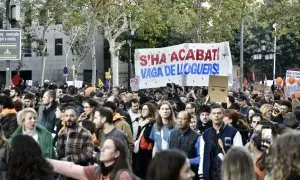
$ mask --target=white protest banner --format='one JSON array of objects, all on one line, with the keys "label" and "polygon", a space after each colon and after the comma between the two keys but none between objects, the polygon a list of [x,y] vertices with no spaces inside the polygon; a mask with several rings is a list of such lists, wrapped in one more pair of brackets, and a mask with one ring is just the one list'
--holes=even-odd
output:
[{"label": "white protest banner", "polygon": [[209,75],[220,75],[229,77],[229,86],[232,86],[232,60],[230,51],[229,42],[224,42],[220,43],[212,43],[208,44],[190,43],[183,44],[162,48],[140,49],[135,49],[135,68],[136,76],[139,80],[139,89],[163,87],[168,83],[174,83],[180,86],[208,86]]},{"label": "white protest banner", "polygon": [[32,80],[27,80],[27,82],[26,82],[28,86],[32,86],[33,84]]},{"label": "white protest banner", "polygon": [[130,87],[132,91],[138,91],[139,90],[138,79],[136,78],[130,78]]},{"label": "white protest banner", "polygon": [[293,71],[287,70],[286,73],[286,95],[287,97],[291,97],[296,91],[300,91],[300,71]]},{"label": "white protest banner", "polygon": [[68,86],[69,86],[73,85],[77,88],[82,88],[83,81],[77,81],[79,80],[75,81],[75,86],[73,83],[73,81],[67,81]]},{"label": "white protest banner", "polygon": [[73,85],[73,81],[67,81],[68,86],[69,86]]}]

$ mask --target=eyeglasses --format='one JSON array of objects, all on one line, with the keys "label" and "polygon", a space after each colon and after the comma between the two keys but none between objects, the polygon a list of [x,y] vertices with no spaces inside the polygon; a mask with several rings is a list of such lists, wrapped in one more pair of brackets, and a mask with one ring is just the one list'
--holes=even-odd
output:
[{"label": "eyeglasses", "polygon": [[256,124],[260,124],[260,121],[252,121],[252,123]]}]

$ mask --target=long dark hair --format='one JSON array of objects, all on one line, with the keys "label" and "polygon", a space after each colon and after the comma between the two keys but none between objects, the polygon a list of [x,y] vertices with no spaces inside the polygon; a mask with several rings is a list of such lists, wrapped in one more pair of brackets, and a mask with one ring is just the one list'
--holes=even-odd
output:
[{"label": "long dark hair", "polygon": [[[128,147],[120,140],[116,138],[109,138],[105,140],[112,140],[115,146],[115,151],[119,151],[119,156],[116,160],[112,169],[110,173],[110,179],[114,180],[115,178],[116,180],[119,173],[121,169],[122,170],[126,171],[131,175],[133,174],[132,171],[129,161],[129,154]],[[101,174],[101,166],[104,166],[104,164],[100,162],[100,164],[97,168],[96,171],[96,177],[99,177]]]},{"label": "long dark hair", "polygon": [[[158,109],[160,109],[162,105],[166,105],[165,104],[169,106],[170,112],[170,116],[168,118],[168,124],[167,124],[169,129],[172,129],[175,125],[175,117],[173,109],[171,104],[167,101],[164,101],[160,103]],[[158,130],[161,130],[163,126],[163,122],[161,116],[159,115],[158,119],[157,117],[156,125]]]},{"label": "long dark hair", "polygon": [[148,169],[147,173],[146,180],[165,180],[169,179],[170,180],[174,180],[178,179],[180,171],[180,170],[184,165],[186,161],[187,157],[184,154],[184,153],[178,150],[165,150],[167,151],[162,151],[156,154],[155,156],[150,163]]},{"label": "long dark hair", "polygon": [[27,135],[17,135],[12,139],[11,146],[8,151],[7,176],[7,180],[29,180],[34,179],[53,180],[54,175],[53,172],[53,168],[47,161],[44,157],[41,149],[36,141],[31,137]]},{"label": "long dark hair", "polygon": [[146,117],[142,117],[144,120],[147,119],[155,121],[153,120],[157,119],[157,113],[156,106],[152,103],[148,102],[144,104],[143,103],[142,107],[147,106],[149,111],[149,115]]}]

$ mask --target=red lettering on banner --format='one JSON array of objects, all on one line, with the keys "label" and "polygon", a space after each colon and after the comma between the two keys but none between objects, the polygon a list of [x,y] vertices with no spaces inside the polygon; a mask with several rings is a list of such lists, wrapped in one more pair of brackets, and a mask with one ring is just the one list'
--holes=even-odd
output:
[{"label": "red lettering on banner", "polygon": [[179,58],[181,61],[185,60],[185,50],[184,49],[180,49],[178,54]]},{"label": "red lettering on banner", "polygon": [[177,54],[174,50],[173,53],[171,55],[171,62],[175,61],[173,60],[179,61]]},{"label": "red lettering on banner", "polygon": [[157,55],[151,55],[151,65],[155,65],[159,64],[159,54],[155,54]]},{"label": "red lettering on banner", "polygon": [[166,55],[163,53],[160,58],[160,54],[152,55],[151,56],[151,65],[156,65],[166,63]]},{"label": "red lettering on banner", "polygon": [[187,60],[195,60],[194,52],[193,49],[190,49],[187,54],[186,59]]},{"label": "red lettering on banner", "polygon": [[203,60],[204,58],[204,50],[202,49],[196,49],[196,60],[199,61]]},{"label": "red lettering on banner", "polygon": [[165,53],[163,53],[160,61],[160,64],[166,64],[166,57]]},{"label": "red lettering on banner", "polygon": [[146,66],[147,64],[147,57],[145,55],[141,55],[143,56],[140,56],[140,65],[142,66]]},{"label": "red lettering on banner", "polygon": [[211,54],[211,50],[209,48],[206,53],[205,60],[204,58],[205,61],[210,60],[211,62],[212,59]]},{"label": "red lettering on banner", "polygon": [[217,59],[218,55],[217,52],[218,54],[218,49],[212,49],[213,55],[213,60],[218,60],[218,57]]},{"label": "red lettering on banner", "polygon": [[[206,61],[219,60],[219,48],[215,49],[190,49],[187,51],[184,49],[179,49],[179,51],[173,51],[170,58],[171,60],[171,62],[176,61],[192,60],[203,61],[203,60]],[[142,55],[140,57],[140,65],[142,66],[146,66],[148,63],[148,61],[151,61],[150,65],[166,64],[167,62],[167,58],[165,53],[160,53],[162,54]]]}]

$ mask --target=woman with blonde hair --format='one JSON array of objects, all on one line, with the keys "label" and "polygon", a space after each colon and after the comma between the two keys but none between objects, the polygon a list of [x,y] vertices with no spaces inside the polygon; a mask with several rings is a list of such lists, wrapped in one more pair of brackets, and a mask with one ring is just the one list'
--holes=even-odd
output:
[{"label": "woman with blonde hair", "polygon": [[175,129],[175,118],[173,109],[171,104],[167,101],[163,101],[159,104],[158,109],[158,111],[159,115],[157,119],[155,124],[153,125],[150,137],[154,142],[153,155],[155,155],[157,151],[165,150],[169,148],[169,144],[168,144],[170,137],[170,135],[171,131]]},{"label": "woman with blonde hair", "polygon": [[270,179],[273,180],[296,180],[300,179],[300,140],[299,142],[300,136],[300,132],[296,131],[293,131],[278,137],[273,144],[270,149],[269,154],[267,161],[268,165],[270,169]]},{"label": "woman with blonde hair", "polygon": [[20,134],[27,135],[31,136],[39,145],[42,151],[44,156],[48,158],[54,158],[55,154],[53,146],[53,139],[51,134],[48,130],[41,126],[37,124],[37,115],[36,111],[32,108],[26,108],[17,113],[17,121],[19,126],[12,135],[11,140],[16,136]]},{"label": "woman with blonde hair", "polygon": [[267,120],[271,120],[272,110],[273,110],[273,106],[269,104],[263,104],[260,108],[260,112],[261,112],[264,119]]},{"label": "woman with blonde hair", "polygon": [[246,150],[245,148],[241,147],[232,147],[227,153],[222,164],[222,179],[225,180],[253,180],[255,179],[253,163],[251,156]]}]

